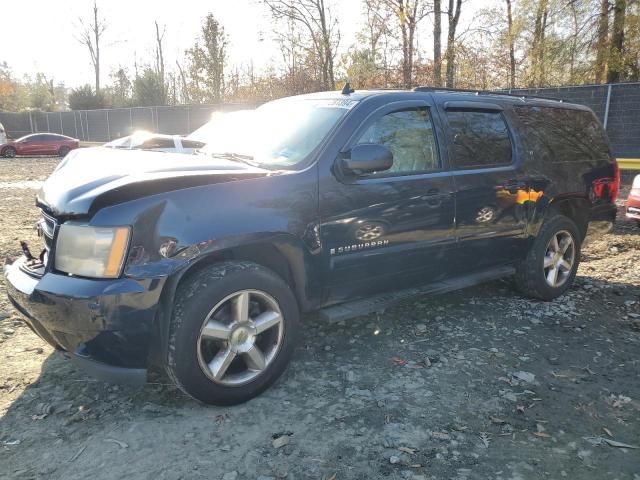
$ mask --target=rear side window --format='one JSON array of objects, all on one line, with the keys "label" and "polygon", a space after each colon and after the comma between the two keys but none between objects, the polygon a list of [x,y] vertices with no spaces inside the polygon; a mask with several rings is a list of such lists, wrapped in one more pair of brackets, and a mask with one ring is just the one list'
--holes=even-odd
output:
[{"label": "rear side window", "polygon": [[452,138],[452,161],[455,169],[481,168],[508,165],[512,163],[512,147],[507,126],[501,112],[469,110],[447,110],[446,114]]},{"label": "rear side window", "polygon": [[182,144],[183,148],[192,148],[197,149],[201,148],[205,145],[204,142],[201,142],[193,140],[188,140],[182,139]]},{"label": "rear side window", "polygon": [[606,158],[610,155],[607,137],[602,127],[591,112],[563,108],[541,107],[521,107],[513,108],[522,127],[525,140],[534,152],[537,158],[549,162],[573,162]]},{"label": "rear side window", "polygon": [[435,138],[429,112],[425,107],[398,110],[388,113],[378,119],[366,129],[356,143],[361,144],[378,144],[383,145],[390,149],[393,154],[393,166],[388,170],[380,173],[380,175],[397,174],[409,174],[435,170],[440,168]]},{"label": "rear side window", "polygon": [[149,139],[144,142],[141,145],[134,147],[140,149],[147,149],[170,148],[175,148],[175,144],[173,138],[154,138]]}]

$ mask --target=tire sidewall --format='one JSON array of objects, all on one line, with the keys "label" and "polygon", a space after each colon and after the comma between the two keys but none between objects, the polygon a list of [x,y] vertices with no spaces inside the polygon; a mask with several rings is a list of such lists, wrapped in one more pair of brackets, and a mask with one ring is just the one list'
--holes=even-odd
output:
[{"label": "tire sidewall", "polygon": [[[16,151],[14,147],[5,147],[2,152],[2,156],[6,158],[14,158],[16,155]],[[10,152],[14,152],[10,155],[8,153]]]},{"label": "tire sidewall", "polygon": [[72,150],[68,147],[64,146],[62,147],[60,147],[58,151],[58,156],[63,158],[64,157]]},{"label": "tire sidewall", "polygon": [[[534,261],[532,266],[534,269],[536,286],[538,291],[544,300],[551,300],[559,296],[569,289],[572,285],[576,276],[581,253],[581,242],[578,228],[573,221],[566,217],[562,216],[555,216],[548,221],[541,229],[532,250],[530,261]],[[573,266],[569,276],[563,284],[557,287],[550,286],[546,281],[544,274],[544,259],[549,242],[554,234],[564,230],[571,234],[574,244],[575,254]]]},{"label": "tire sidewall", "polygon": [[[181,389],[201,402],[222,405],[230,405],[243,402],[259,394],[271,385],[284,371],[292,355],[299,329],[299,314],[296,300],[288,285],[272,272],[255,264],[237,264],[227,263],[203,270],[181,283],[177,293],[169,336],[169,345],[167,361],[168,372]],[[198,339],[204,320],[214,306],[224,298],[239,290],[263,290],[277,301],[283,316],[284,331],[281,346],[276,356],[264,372],[251,382],[238,386],[228,386],[216,384],[201,369],[197,353]]]}]

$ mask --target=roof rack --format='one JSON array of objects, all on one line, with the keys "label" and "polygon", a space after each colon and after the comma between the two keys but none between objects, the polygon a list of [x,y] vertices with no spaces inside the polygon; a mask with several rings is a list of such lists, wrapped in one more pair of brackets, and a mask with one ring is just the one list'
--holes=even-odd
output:
[{"label": "roof rack", "polygon": [[523,99],[527,98],[536,99],[556,101],[562,103],[565,101],[561,98],[557,98],[523,94],[512,93],[511,88],[508,92],[502,91],[488,90],[468,89],[424,86],[420,86],[413,88],[413,91],[420,92],[436,92],[440,91],[449,92],[472,93],[476,95],[503,95]]}]

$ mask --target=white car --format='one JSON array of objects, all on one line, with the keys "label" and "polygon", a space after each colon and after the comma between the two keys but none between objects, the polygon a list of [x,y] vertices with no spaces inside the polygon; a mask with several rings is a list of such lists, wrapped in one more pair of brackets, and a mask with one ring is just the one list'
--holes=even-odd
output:
[{"label": "white car", "polygon": [[3,144],[7,142],[6,134],[4,126],[0,122],[0,144]]},{"label": "white car", "polygon": [[254,116],[255,110],[239,110],[228,112],[216,112],[211,115],[210,121],[198,128],[186,137],[188,139],[202,142],[206,144],[214,139],[228,138],[237,136],[239,132],[245,132],[250,129],[250,125]]},{"label": "white car", "polygon": [[103,147],[112,148],[133,150],[134,149],[176,153],[191,154],[196,150],[204,146],[203,142],[192,139],[185,138],[178,135],[173,135],[157,134],[144,131],[138,131],[131,135],[117,139],[104,144]]}]

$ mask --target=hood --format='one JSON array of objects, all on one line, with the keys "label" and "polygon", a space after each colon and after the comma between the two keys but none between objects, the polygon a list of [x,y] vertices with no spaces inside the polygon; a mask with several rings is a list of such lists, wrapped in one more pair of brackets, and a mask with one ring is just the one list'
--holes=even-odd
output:
[{"label": "hood", "polygon": [[215,158],[204,155],[191,155],[131,150],[122,150],[100,147],[73,150],[69,153],[43,185],[37,196],[37,204],[56,216],[79,216],[93,213],[104,207],[159,193],[197,186],[258,177],[283,173],[266,170],[230,160]]}]

